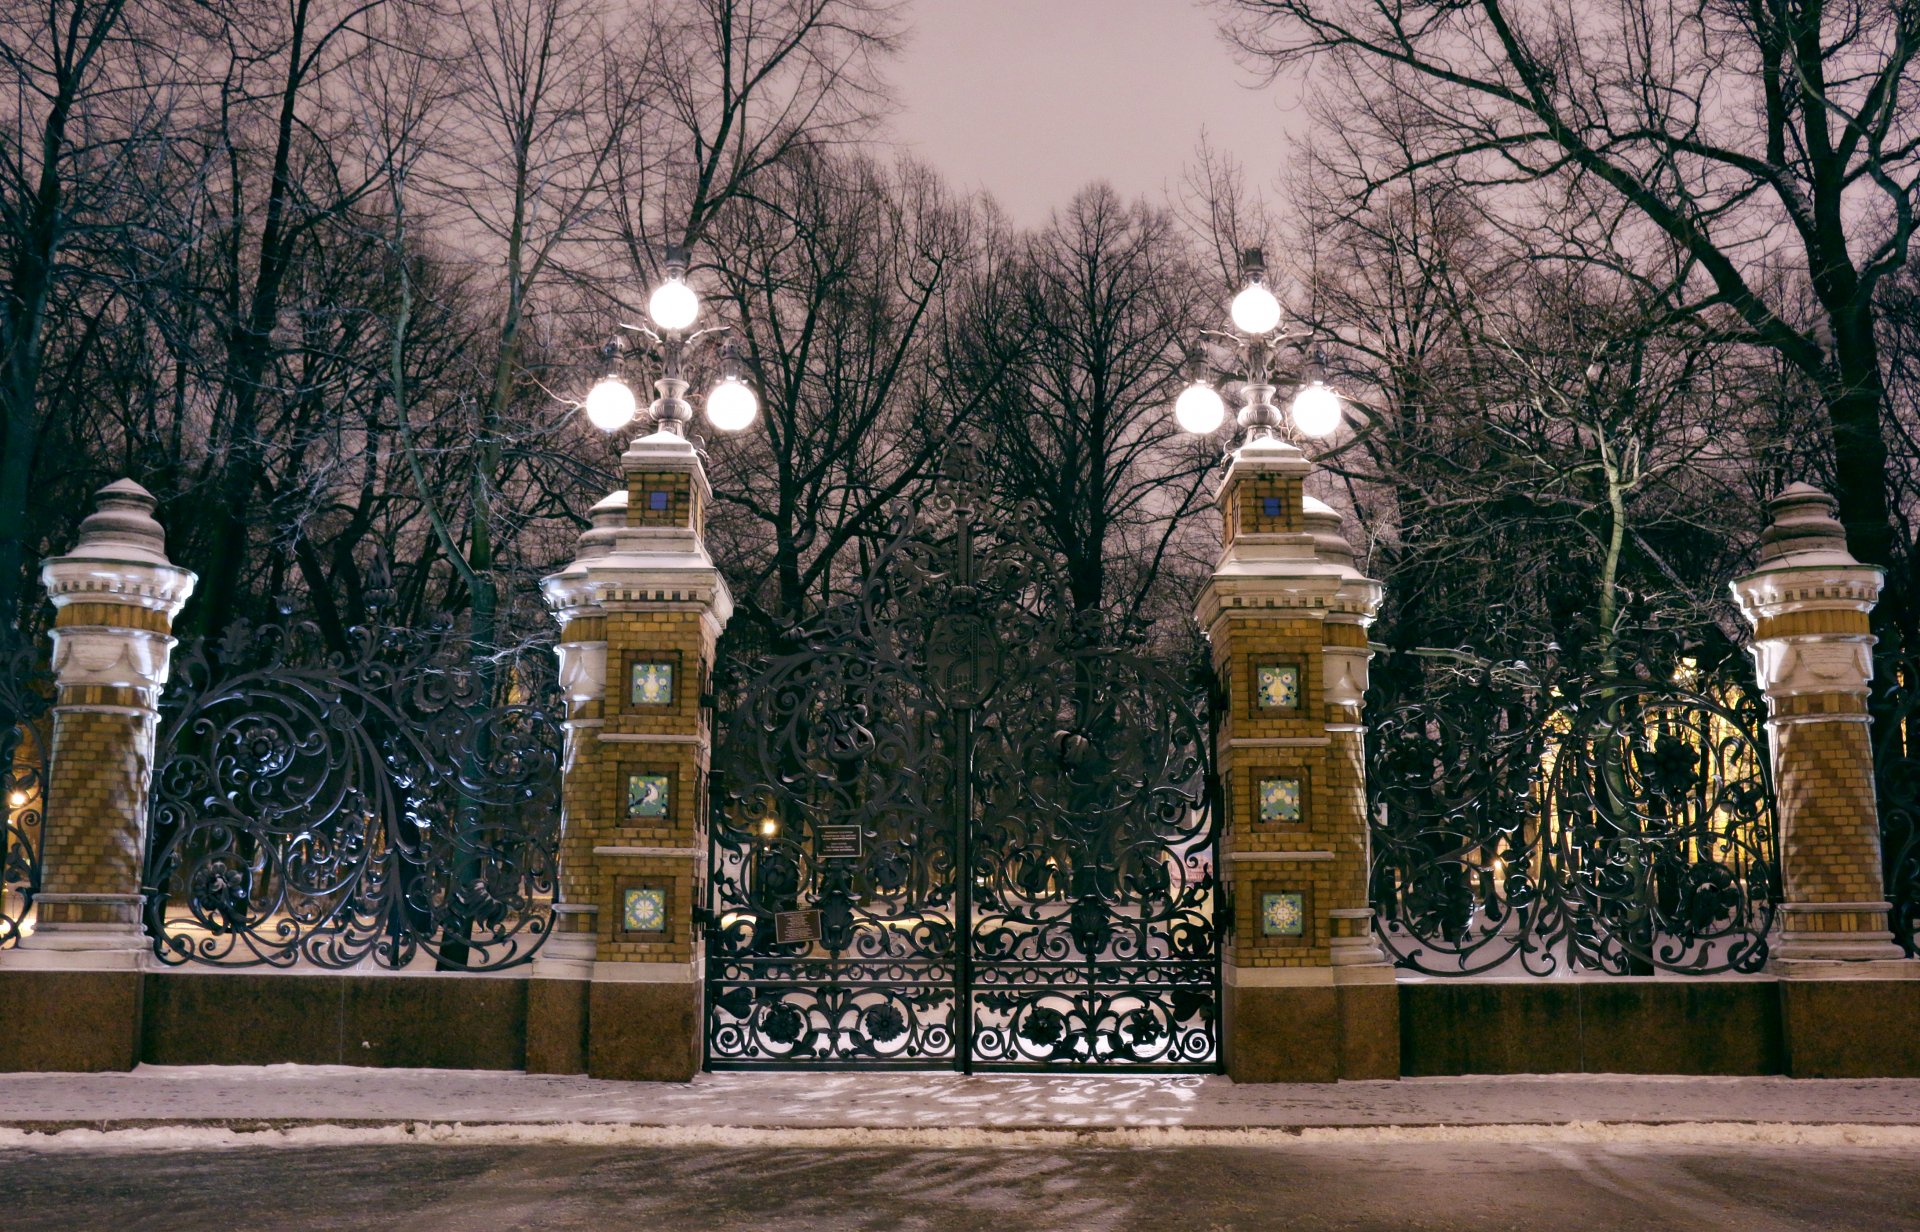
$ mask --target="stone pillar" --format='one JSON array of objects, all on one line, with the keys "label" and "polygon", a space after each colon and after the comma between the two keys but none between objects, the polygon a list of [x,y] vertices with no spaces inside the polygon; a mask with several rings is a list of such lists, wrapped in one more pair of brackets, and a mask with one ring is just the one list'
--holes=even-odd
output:
[{"label": "stone pillar", "polygon": [[[37,1006],[33,1016],[9,1016],[8,1036],[16,1036],[30,1017],[39,1039],[10,1038],[9,1047],[37,1053],[37,1067],[56,1069],[125,1069],[138,1061],[141,970],[151,947],[143,928],[142,886],[158,702],[169,673],[172,621],[193,590],[196,575],[170,564],[151,493],[128,479],[100,490],[96,510],[82,522],[73,552],[44,562],[41,577],[56,609],[52,661],[58,695],[54,712],[36,929],[12,951],[0,954],[0,1000],[17,1004],[10,992]],[[16,1058],[0,1057],[0,1068],[16,1068]],[[32,976],[33,989],[11,983]]]},{"label": "stone pillar", "polygon": [[705,548],[703,529],[710,488],[692,444],[674,433],[658,432],[633,442],[621,460],[628,485],[596,505],[574,562],[543,582],[547,600],[561,623],[560,676],[570,704],[563,788],[564,830],[558,930],[536,961],[529,1013],[529,1069],[631,1079],[686,1080],[699,1070],[703,1056],[701,1004],[706,847],[706,789],[711,733],[703,701],[718,637],[731,611],[730,593]]},{"label": "stone pillar", "polygon": [[1223,520],[1223,554],[1200,599],[1197,616],[1209,637],[1227,703],[1218,734],[1224,806],[1221,859],[1233,916],[1231,942],[1224,956],[1222,1046],[1228,1072],[1236,1081],[1308,1081],[1399,1076],[1398,1003],[1392,968],[1373,936],[1365,797],[1363,708],[1369,657],[1367,631],[1382,598],[1380,585],[1358,573],[1334,512],[1303,492],[1311,464],[1293,445],[1271,438],[1251,440],[1235,453],[1218,494]]},{"label": "stone pillar", "polygon": [[1804,484],[1791,485],[1770,503],[1771,523],[1762,536],[1757,569],[1732,583],[1734,598],[1755,632],[1751,654],[1768,704],[1784,896],[1782,929],[1773,946],[1774,969],[1787,976],[1903,975],[1916,969],[1891,938],[1884,884],[1868,710],[1872,666],[1870,616],[1882,586],[1882,569],[1859,563],[1848,550],[1833,498]]}]

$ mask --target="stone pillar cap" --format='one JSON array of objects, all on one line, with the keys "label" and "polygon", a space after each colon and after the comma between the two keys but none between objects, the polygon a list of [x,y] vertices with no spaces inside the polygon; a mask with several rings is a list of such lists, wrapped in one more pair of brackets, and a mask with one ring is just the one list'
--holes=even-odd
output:
[{"label": "stone pillar cap", "polygon": [[1340,531],[1341,515],[1329,505],[1310,494],[1303,494],[1304,521],[1312,536],[1316,556],[1325,561],[1357,569],[1357,556],[1351,544]]},{"label": "stone pillar cap", "polygon": [[1226,480],[1221,484],[1223,489],[1236,471],[1273,471],[1305,475],[1312,470],[1312,465],[1303,452],[1291,443],[1277,437],[1268,437],[1244,442],[1229,455]]},{"label": "stone pillar cap", "polygon": [[166,553],[164,531],[153,516],[158,501],[148,490],[133,480],[124,478],[106,485],[95,494],[97,508],[81,522],[74,548],[66,556],[70,558],[109,560],[164,566],[172,564]]},{"label": "stone pillar cap", "polygon": [[1792,483],[1769,501],[1770,523],[1760,537],[1758,569],[1834,566],[1861,566],[1848,548],[1844,529],[1838,519],[1838,504],[1832,496],[1806,483]]},{"label": "stone pillar cap", "polygon": [[612,551],[620,530],[625,526],[629,497],[628,489],[622,488],[609,494],[591,508],[589,512],[590,528],[580,535],[576,563],[603,557]]},{"label": "stone pillar cap", "polygon": [[710,498],[711,490],[699,452],[690,440],[675,433],[660,430],[631,441],[621,457],[622,469],[628,475],[647,471],[686,472],[691,476],[693,485],[703,498]]}]

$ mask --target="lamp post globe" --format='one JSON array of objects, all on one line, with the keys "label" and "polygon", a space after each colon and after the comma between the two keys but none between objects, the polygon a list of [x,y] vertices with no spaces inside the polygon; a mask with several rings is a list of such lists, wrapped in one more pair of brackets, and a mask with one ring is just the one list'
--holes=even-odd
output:
[{"label": "lamp post globe", "polygon": [[1184,431],[1198,435],[1208,435],[1218,430],[1225,418],[1225,404],[1219,393],[1212,386],[1196,380],[1181,391],[1174,405],[1174,414],[1177,423]]},{"label": "lamp post globe", "polygon": [[700,304],[697,295],[681,276],[675,275],[669,277],[652,292],[648,304],[648,313],[655,324],[665,331],[678,332],[688,329],[698,317]]},{"label": "lamp post globe", "polygon": [[584,405],[589,421],[598,429],[605,432],[614,432],[630,424],[637,413],[638,405],[633,391],[618,376],[609,374],[596,383],[585,397]]},{"label": "lamp post globe", "polygon": [[725,432],[738,432],[750,426],[757,416],[759,408],[758,398],[751,387],[734,375],[722,378],[707,395],[705,406],[707,418],[715,428]]},{"label": "lamp post globe", "polygon": [[1273,332],[1280,325],[1281,307],[1276,297],[1262,282],[1254,281],[1236,295],[1230,306],[1230,315],[1236,329],[1250,337],[1262,337]]},{"label": "lamp post globe", "polygon": [[1344,420],[1344,413],[1340,397],[1322,382],[1314,381],[1301,387],[1292,401],[1291,415],[1296,428],[1306,436],[1321,438],[1331,436],[1338,430]]}]

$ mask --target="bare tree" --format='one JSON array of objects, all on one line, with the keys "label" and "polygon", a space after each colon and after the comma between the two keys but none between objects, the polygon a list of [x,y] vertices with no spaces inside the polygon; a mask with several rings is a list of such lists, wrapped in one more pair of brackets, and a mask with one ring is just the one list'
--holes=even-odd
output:
[{"label": "bare tree", "polygon": [[990,457],[1009,494],[1037,502],[1047,531],[1066,560],[1072,601],[1078,610],[1154,615],[1162,570],[1194,516],[1205,508],[1203,489],[1218,450],[1182,437],[1169,414],[1186,347],[1205,323],[1214,280],[1206,276],[1189,237],[1166,209],[1122,199],[1103,182],[1084,189],[1041,231],[1025,239],[1006,302],[996,306],[992,327],[1025,342],[1016,366],[990,403]]},{"label": "bare tree", "polygon": [[[1353,102],[1346,125],[1364,130],[1385,109],[1415,120],[1417,139],[1354,187],[1363,196],[1442,165],[1471,183],[1512,190],[1567,176],[1607,193],[1684,255],[1687,280],[1669,313],[1706,317],[1720,335],[1774,349],[1822,393],[1831,430],[1838,494],[1851,541],[1865,559],[1891,565],[1897,556],[1885,479],[1883,364],[1876,332],[1876,289],[1906,263],[1913,230],[1920,129],[1905,97],[1920,39],[1920,7],[1887,0],[1763,0],[1685,4],[1667,0],[1511,4],[1496,0],[1219,0],[1230,33],[1253,62],[1277,73],[1296,68],[1332,78],[1319,92]],[[1792,292],[1795,279],[1811,290],[1808,314]]]},{"label": "bare tree", "polygon": [[169,5],[138,0],[24,0],[0,10],[0,93],[9,113],[0,125],[0,381],[0,610],[10,624],[20,615],[37,459],[46,432],[60,429],[54,411],[71,406],[85,381],[56,390],[45,384],[50,335],[67,330],[78,353],[65,356],[69,378],[81,378],[109,320],[111,263],[95,259],[101,251],[128,244],[144,220],[137,184],[143,166],[168,139],[170,60],[150,36],[168,22]]},{"label": "bare tree", "polygon": [[991,225],[973,202],[955,199],[927,169],[906,162],[887,168],[863,156],[798,149],[754,180],[754,198],[715,216],[707,238],[762,395],[763,417],[747,441],[715,443],[718,532],[746,615],[774,625],[803,618],[847,581],[850,552],[882,536],[888,508],[920,480],[956,426],[975,415],[1005,365],[1004,357],[958,353],[971,340],[966,327],[990,282],[996,250]]}]

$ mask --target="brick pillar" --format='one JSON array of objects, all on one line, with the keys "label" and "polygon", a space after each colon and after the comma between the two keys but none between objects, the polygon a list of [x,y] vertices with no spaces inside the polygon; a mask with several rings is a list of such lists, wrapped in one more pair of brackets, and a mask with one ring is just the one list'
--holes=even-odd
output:
[{"label": "brick pillar", "polygon": [[41,577],[56,609],[52,660],[57,689],[43,831],[42,874],[35,930],[10,951],[0,952],[0,1004],[33,1006],[32,1013],[10,1014],[0,1040],[0,1070],[129,1070],[139,1059],[142,971],[152,947],[143,930],[142,880],[159,695],[167,680],[172,648],[171,623],[195,586],[195,574],[170,564],[151,493],[123,479],[99,490],[96,510],[82,522],[73,552],[44,562]]},{"label": "brick pillar", "polygon": [[[1902,959],[1890,931],[1884,884],[1867,702],[1872,672],[1870,616],[1882,586],[1882,569],[1858,563],[1848,550],[1833,498],[1804,484],[1791,485],[1770,503],[1771,523],[1762,536],[1757,570],[1733,583],[1733,594],[1755,633],[1751,651],[1768,705],[1784,894],[1783,929],[1773,945],[1774,966],[1783,974],[1865,974],[1856,964]],[[1884,972],[1920,970],[1920,964],[1898,962]]]},{"label": "brick pillar", "polygon": [[535,962],[535,1003],[530,1005],[529,1068],[616,1078],[686,1080],[702,1065],[702,938],[695,911],[704,907],[706,852],[705,796],[711,734],[701,699],[732,600],[705,547],[703,530],[710,489],[693,446],[677,434],[658,432],[635,441],[622,458],[628,486],[597,505],[575,561],[543,583],[561,625],[561,680],[569,699],[559,931]]},{"label": "brick pillar", "polygon": [[160,691],[167,680],[172,647],[171,622],[193,590],[195,575],[169,562],[151,493],[128,479],[99,490],[96,511],[83,521],[72,553],[44,562],[41,578],[54,603],[53,666],[59,695],[54,717],[37,927],[10,965],[134,969],[150,947],[143,930],[141,888],[146,843],[146,816]]},{"label": "brick pillar", "polygon": [[1358,573],[1333,511],[1303,492],[1311,464],[1294,446],[1272,438],[1249,441],[1234,454],[1218,495],[1223,517],[1223,553],[1196,611],[1210,639],[1226,702],[1218,749],[1225,805],[1221,857],[1233,911],[1232,940],[1224,956],[1223,1049],[1228,1072],[1236,1081],[1322,1081],[1399,1076],[1398,1002],[1392,969],[1373,936],[1365,800],[1363,707],[1369,656],[1366,632],[1382,599],[1380,585]]}]

